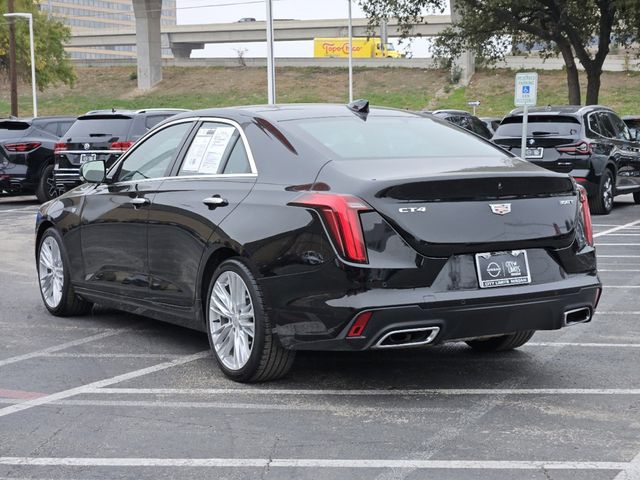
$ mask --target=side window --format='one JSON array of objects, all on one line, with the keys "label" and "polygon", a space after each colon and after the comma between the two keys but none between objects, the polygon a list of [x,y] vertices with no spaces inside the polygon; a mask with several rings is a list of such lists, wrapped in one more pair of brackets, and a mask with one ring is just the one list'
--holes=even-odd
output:
[{"label": "side window", "polygon": [[591,131],[599,135],[604,135],[601,131],[600,126],[598,120],[598,115],[595,113],[593,113],[588,116],[588,126]]},{"label": "side window", "polygon": [[179,176],[204,175],[227,173],[250,173],[249,162],[240,134],[235,127],[224,123],[210,122],[205,122],[199,128],[184,158],[178,174]]},{"label": "side window", "polygon": [[607,115],[615,129],[616,134],[616,138],[622,140],[626,140],[631,141],[631,136],[625,123],[616,115],[612,113],[608,113]]},{"label": "side window", "polygon": [[167,127],[154,134],[148,138],[141,144],[134,149],[125,159],[120,168],[118,177],[118,181],[124,181],[154,178],[165,176],[184,138],[191,128],[193,124],[192,122],[186,122]]},{"label": "side window", "polygon": [[598,120],[600,127],[600,134],[608,138],[616,138],[616,134],[615,129],[612,124],[608,116],[604,111],[597,113]]},{"label": "side window", "polygon": [[238,137],[226,163],[223,172],[225,174],[238,174],[251,173],[251,170],[249,161],[244,143],[240,137]]}]

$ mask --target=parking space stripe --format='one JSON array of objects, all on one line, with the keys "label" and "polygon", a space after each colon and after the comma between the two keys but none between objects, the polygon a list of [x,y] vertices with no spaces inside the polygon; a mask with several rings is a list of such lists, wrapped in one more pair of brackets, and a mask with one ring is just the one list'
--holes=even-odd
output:
[{"label": "parking space stripe", "polygon": [[340,459],[264,458],[102,458],[42,457],[0,457],[0,465],[59,466],[106,467],[184,467],[279,468],[325,468],[370,469],[394,468],[407,469],[450,469],[513,470],[626,470],[630,464],[626,462],[574,461],[486,461],[444,460],[427,460],[359,459]]},{"label": "parking space stripe", "polygon": [[635,220],[637,221],[632,222],[622,225],[607,229],[607,230],[600,232],[594,234],[593,237],[595,238],[613,233],[635,225],[640,224],[640,220]]},{"label": "parking space stripe", "polygon": [[115,384],[135,378],[167,369],[176,366],[182,365],[206,357],[210,355],[210,351],[206,350],[186,357],[165,362],[148,367],[87,384],[35,399],[26,401],[19,404],[6,407],[0,409],[0,417],[5,416],[35,407],[48,404],[52,402],[64,399],[90,391]]},{"label": "parking space stripe", "polygon": [[640,395],[640,388],[612,388],[606,389],[590,388],[586,389],[572,388],[515,388],[511,389],[505,388],[451,389],[304,389],[250,388],[101,388],[98,387],[87,389],[80,393],[95,394],[142,394],[165,395],[171,394],[182,395],[285,395],[290,396],[303,395],[320,396],[324,395],[331,396],[418,396],[441,395]]},{"label": "parking space stripe", "polygon": [[620,472],[613,480],[640,480],[640,452],[628,465],[625,469]]},{"label": "parking space stripe", "polygon": [[588,343],[566,342],[529,342],[522,347],[566,347],[564,346],[573,347],[589,347],[612,348],[640,348],[640,343]]},{"label": "parking space stripe", "polygon": [[43,357],[54,358],[179,358],[187,356],[189,354],[155,353],[82,353],[63,352],[59,353],[50,353],[42,355]]},{"label": "parking space stripe", "polygon": [[53,346],[40,350],[35,351],[25,354],[15,356],[0,360],[0,367],[11,364],[30,359],[43,356],[55,352],[76,346],[88,343],[123,333],[132,331],[132,328],[125,328],[121,329],[115,329],[106,331],[86,337]]}]

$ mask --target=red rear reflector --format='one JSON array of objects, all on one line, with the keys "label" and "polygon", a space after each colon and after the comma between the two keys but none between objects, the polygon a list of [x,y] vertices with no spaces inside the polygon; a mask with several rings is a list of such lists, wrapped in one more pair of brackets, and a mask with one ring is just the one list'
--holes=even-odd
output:
[{"label": "red rear reflector", "polygon": [[65,143],[55,143],[54,148],[54,153],[57,153],[64,150],[67,150],[67,144]]},{"label": "red rear reflector", "polygon": [[110,150],[125,151],[129,149],[134,143],[135,142],[130,141],[127,141],[123,142],[115,142],[111,144],[110,149]]},{"label": "red rear reflector", "polygon": [[582,186],[578,186],[581,208],[582,218],[584,226],[584,230],[587,243],[591,246],[595,245],[594,244],[593,233],[593,229],[587,195],[586,189]]},{"label": "red rear reflector", "polygon": [[574,177],[574,180],[577,182],[582,183],[586,183],[587,181],[587,179],[582,177]]},{"label": "red rear reflector", "polygon": [[317,209],[321,213],[327,228],[337,250],[345,259],[359,263],[367,263],[366,248],[359,215],[360,212],[373,210],[372,208],[359,198],[348,195],[313,192],[304,195],[291,204]]},{"label": "red rear reflector", "polygon": [[37,142],[25,142],[23,143],[18,143],[4,144],[5,148],[9,151],[16,152],[27,152],[35,149],[41,146],[41,143]]},{"label": "red rear reflector", "polygon": [[354,322],[347,335],[347,337],[356,337],[361,336],[365,328],[373,313],[372,311],[367,311],[359,314]]}]

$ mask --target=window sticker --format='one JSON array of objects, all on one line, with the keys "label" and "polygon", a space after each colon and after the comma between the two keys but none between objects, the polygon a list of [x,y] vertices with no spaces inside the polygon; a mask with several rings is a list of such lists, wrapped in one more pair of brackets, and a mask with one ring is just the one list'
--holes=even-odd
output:
[{"label": "window sticker", "polygon": [[218,173],[220,163],[232,137],[235,130],[235,127],[218,127],[215,131],[207,147],[198,172],[204,174],[214,174]]},{"label": "window sticker", "polygon": [[201,127],[198,131],[188,151],[182,167],[182,171],[194,172],[198,172],[203,159],[213,135],[216,129],[208,127]]}]

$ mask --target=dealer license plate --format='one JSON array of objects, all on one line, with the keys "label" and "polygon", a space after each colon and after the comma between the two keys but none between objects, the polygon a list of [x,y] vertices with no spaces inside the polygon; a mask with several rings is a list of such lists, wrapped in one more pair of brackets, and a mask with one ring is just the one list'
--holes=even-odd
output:
[{"label": "dealer license plate", "polygon": [[531,278],[526,250],[513,250],[515,251],[493,252],[476,254],[475,258],[479,284],[480,288],[489,288],[527,284],[531,283]]},{"label": "dealer license plate", "polygon": [[96,154],[81,154],[80,157],[80,163],[82,164],[91,161],[95,161],[96,159]]},{"label": "dealer license plate", "polygon": [[525,151],[525,158],[533,158],[538,159],[543,157],[544,149],[543,147],[537,147],[535,148],[526,148]]}]

